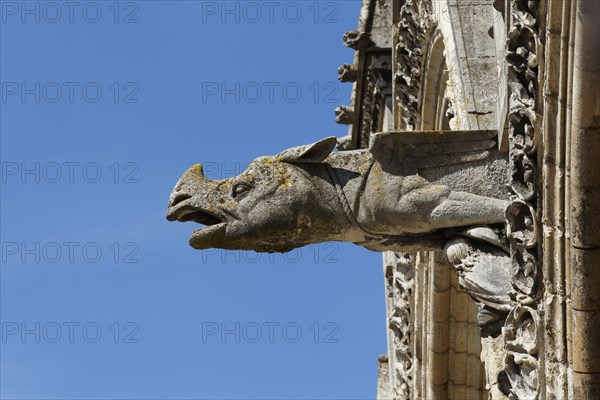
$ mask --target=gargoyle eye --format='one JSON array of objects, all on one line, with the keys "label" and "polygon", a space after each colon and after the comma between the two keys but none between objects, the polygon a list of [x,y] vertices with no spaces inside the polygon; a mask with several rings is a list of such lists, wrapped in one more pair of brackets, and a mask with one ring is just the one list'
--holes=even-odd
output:
[{"label": "gargoyle eye", "polygon": [[253,186],[247,183],[243,182],[235,184],[234,183],[232,190],[232,197],[235,198],[240,195],[241,195],[250,190]]}]

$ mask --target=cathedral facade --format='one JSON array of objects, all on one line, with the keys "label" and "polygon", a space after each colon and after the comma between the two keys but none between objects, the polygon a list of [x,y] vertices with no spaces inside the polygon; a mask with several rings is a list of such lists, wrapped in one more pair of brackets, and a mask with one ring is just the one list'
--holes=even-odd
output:
[{"label": "cathedral facade", "polygon": [[[368,147],[372,134],[390,131],[497,131],[497,146],[510,162],[506,190],[511,203],[506,212],[506,252],[510,258],[506,290],[463,276],[470,265],[450,266],[447,256],[438,251],[385,252],[383,258],[387,320],[388,354],[379,357],[377,399],[594,399],[600,394],[600,197],[600,1],[581,0],[364,0],[357,29],[344,35],[344,44],[355,50],[354,61],[339,68],[339,80],[353,84],[351,103],[336,110],[336,121],[349,127],[348,136],[338,142],[341,151]],[[491,305],[481,293],[498,290],[508,299],[502,307]]]}]

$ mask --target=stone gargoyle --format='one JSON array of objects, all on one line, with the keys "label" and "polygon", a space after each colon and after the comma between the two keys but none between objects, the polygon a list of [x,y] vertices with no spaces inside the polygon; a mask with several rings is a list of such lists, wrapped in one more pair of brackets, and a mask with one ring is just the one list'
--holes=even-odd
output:
[{"label": "stone gargoyle", "polygon": [[497,151],[496,131],[425,131],[421,132],[386,132],[372,135],[369,149],[335,152],[336,138],[330,137],[309,145],[291,148],[274,156],[258,157],[241,175],[225,180],[210,180],[205,177],[201,165],[192,166],[178,181],[170,196],[167,213],[168,221],[192,221],[205,225],[191,234],[190,245],[196,249],[219,248],[264,252],[285,252],[301,246],[328,241],[343,241],[356,243],[372,250],[441,250],[449,239],[448,233],[455,228],[504,223],[508,201],[506,191],[508,177],[506,157]]}]

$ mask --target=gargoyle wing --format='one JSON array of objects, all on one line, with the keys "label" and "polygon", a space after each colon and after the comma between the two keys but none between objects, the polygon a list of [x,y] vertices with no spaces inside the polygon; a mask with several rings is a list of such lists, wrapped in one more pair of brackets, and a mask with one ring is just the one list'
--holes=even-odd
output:
[{"label": "gargoyle wing", "polygon": [[375,158],[382,166],[384,170],[394,171],[404,175],[419,174],[423,169],[444,167],[459,164],[481,161],[487,159],[497,146],[497,130],[477,130],[475,131],[423,131],[389,132],[376,133],[371,137],[369,149]]}]

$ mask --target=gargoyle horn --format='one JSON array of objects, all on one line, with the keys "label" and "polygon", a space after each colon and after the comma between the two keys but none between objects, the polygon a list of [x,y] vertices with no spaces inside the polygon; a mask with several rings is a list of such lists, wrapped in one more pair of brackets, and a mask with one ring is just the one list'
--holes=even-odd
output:
[{"label": "gargoyle horn", "polygon": [[169,198],[169,207],[171,207],[183,200],[192,197],[190,188],[198,185],[198,184],[209,180],[204,174],[202,164],[196,164],[187,170],[181,177],[176,184]]}]

